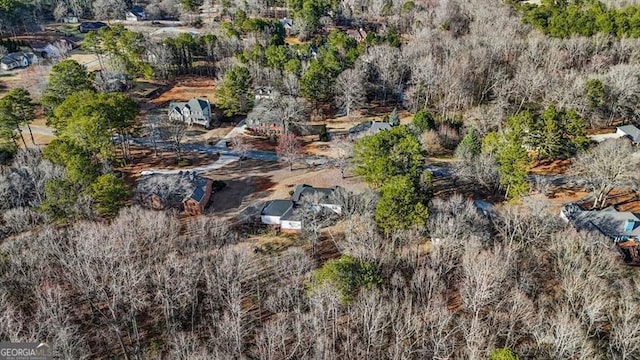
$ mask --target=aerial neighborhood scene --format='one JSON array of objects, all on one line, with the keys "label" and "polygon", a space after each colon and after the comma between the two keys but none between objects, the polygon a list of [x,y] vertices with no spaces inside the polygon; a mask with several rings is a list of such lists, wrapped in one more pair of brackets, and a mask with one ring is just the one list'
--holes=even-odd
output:
[{"label": "aerial neighborhood scene", "polygon": [[198,359],[624,359],[640,359],[640,93],[640,6],[636,1],[463,0],[277,0],[273,1],[161,0],[1,0],[0,5],[0,359]]}]

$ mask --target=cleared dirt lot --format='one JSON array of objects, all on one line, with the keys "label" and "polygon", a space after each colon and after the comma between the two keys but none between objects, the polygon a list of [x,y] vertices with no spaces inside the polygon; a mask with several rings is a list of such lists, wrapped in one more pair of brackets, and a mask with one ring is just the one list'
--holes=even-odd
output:
[{"label": "cleared dirt lot", "polygon": [[246,160],[235,162],[221,169],[205,174],[210,178],[224,181],[227,185],[224,189],[214,194],[208,212],[225,217],[237,216],[245,207],[252,207],[256,209],[265,201],[273,199],[288,198],[297,184],[306,184],[320,187],[341,186],[351,191],[360,192],[365,190],[366,186],[359,177],[350,177],[342,179],[338,169],[328,168],[320,169],[296,167],[290,172],[286,164],[260,161],[256,160]]},{"label": "cleared dirt lot", "polygon": [[[168,113],[168,109],[170,102],[181,101],[187,101],[195,97],[208,99],[213,104],[215,100],[215,88],[213,80],[191,77],[184,77],[177,80],[175,84],[162,93],[157,97],[144,104],[141,116],[146,117],[150,117],[156,121],[165,118]],[[224,122],[212,129],[208,130],[203,127],[195,125],[188,130],[183,143],[202,143],[213,144],[219,140],[231,131],[235,125],[235,122]]]}]

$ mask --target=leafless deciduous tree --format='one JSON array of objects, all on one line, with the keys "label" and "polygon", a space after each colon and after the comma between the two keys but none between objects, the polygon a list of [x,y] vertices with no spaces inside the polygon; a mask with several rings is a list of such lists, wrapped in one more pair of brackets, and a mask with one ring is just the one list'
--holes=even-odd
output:
[{"label": "leafless deciduous tree", "polygon": [[171,145],[176,155],[176,158],[178,162],[182,160],[182,142],[185,135],[189,126],[186,122],[179,119],[173,119],[169,117],[164,117],[160,120],[159,127],[160,135],[163,140],[168,141]]},{"label": "leafless deciduous tree", "polygon": [[334,161],[335,166],[340,170],[341,176],[343,179],[345,178],[347,169],[350,167],[353,154],[353,143],[349,139],[345,137],[340,137],[342,138],[336,139],[332,142],[332,146],[335,150],[336,154]]},{"label": "leafless deciduous tree", "polygon": [[122,0],[95,0],[92,6],[92,10],[95,18],[103,20],[119,19],[123,19],[127,10],[127,4]]},{"label": "leafless deciduous tree", "polygon": [[276,150],[279,158],[284,161],[289,165],[289,169],[292,170],[293,168],[293,164],[301,158],[302,154],[302,145],[298,137],[290,133],[287,133],[280,136],[278,140],[278,144]]},{"label": "leafless deciduous tree", "polygon": [[571,171],[576,176],[579,181],[583,181],[591,192],[594,198],[593,206],[596,208],[604,207],[611,191],[615,188],[634,188],[640,178],[636,169],[640,160],[630,142],[625,139],[608,140],[601,143],[591,150],[579,155],[572,166]]},{"label": "leafless deciduous tree", "polygon": [[497,169],[497,165],[494,158],[490,155],[485,154],[481,154],[476,156],[468,156],[464,157],[459,161],[454,163],[453,166],[454,173],[456,177],[464,182],[469,183],[484,189],[490,194],[494,193],[498,190],[500,178]]},{"label": "leafless deciduous tree", "polygon": [[236,135],[238,136],[234,136],[231,140],[231,145],[233,150],[240,158],[242,160],[246,158],[247,154],[252,148],[251,144],[248,142],[246,138],[240,135]]},{"label": "leafless deciduous tree", "polygon": [[64,168],[55,165],[48,161],[43,159],[39,149],[27,149],[19,151],[16,155],[11,167],[0,169],[0,209],[9,209],[15,207],[31,207],[39,205],[44,200],[45,190],[45,185],[49,180],[60,179],[64,176]]},{"label": "leafless deciduous tree", "polygon": [[343,108],[348,118],[350,117],[351,111],[358,108],[363,105],[366,99],[366,91],[364,83],[364,74],[357,68],[352,69],[348,69],[344,71],[337,77],[335,85],[336,96],[336,100],[339,106]]}]

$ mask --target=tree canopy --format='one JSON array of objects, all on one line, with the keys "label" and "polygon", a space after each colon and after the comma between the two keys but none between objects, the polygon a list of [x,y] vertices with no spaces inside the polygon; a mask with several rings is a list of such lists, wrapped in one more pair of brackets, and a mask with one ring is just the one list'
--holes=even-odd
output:
[{"label": "tree canopy", "polygon": [[416,226],[424,226],[428,217],[428,210],[426,204],[426,198],[421,190],[417,188],[415,183],[409,176],[394,176],[386,181],[380,189],[381,196],[376,208],[375,215],[375,219],[379,227],[384,231],[388,233],[399,230],[406,229]]},{"label": "tree canopy", "polygon": [[59,105],[73,93],[88,90],[93,90],[92,82],[86,68],[74,60],[64,60],[52,67],[48,83],[41,101],[46,110],[50,113]]},{"label": "tree canopy", "polygon": [[245,114],[251,110],[254,100],[253,95],[251,74],[247,68],[243,66],[235,66],[225,73],[224,79],[217,92],[216,97],[216,103],[223,111],[225,116],[231,116],[239,114]]},{"label": "tree canopy", "polygon": [[421,147],[419,142],[415,135],[405,126],[398,126],[386,131],[382,131],[374,135],[365,137],[361,139],[355,144],[354,151],[354,161],[356,168],[356,173],[364,177],[367,182],[373,187],[378,188],[384,185],[385,181],[397,175],[405,175],[412,179],[418,179],[421,173],[420,169],[423,164],[424,158],[421,152]]},{"label": "tree canopy", "polygon": [[327,262],[319,269],[314,272],[309,290],[313,292],[323,285],[328,284],[335,286],[340,293],[342,302],[346,304],[350,303],[361,289],[366,289],[382,283],[382,279],[376,266],[369,262],[346,255],[342,255],[340,258],[331,260]]}]

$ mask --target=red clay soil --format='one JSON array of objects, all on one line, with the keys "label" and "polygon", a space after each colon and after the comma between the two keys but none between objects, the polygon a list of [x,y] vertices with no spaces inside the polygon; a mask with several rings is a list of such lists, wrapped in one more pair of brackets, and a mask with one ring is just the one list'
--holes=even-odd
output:
[{"label": "red clay soil", "polygon": [[555,161],[547,160],[543,160],[535,163],[529,171],[533,174],[540,175],[551,175],[562,174],[566,173],[568,169],[571,164],[571,160],[553,160]]},{"label": "red clay soil", "polygon": [[592,129],[587,129],[586,132],[587,135],[592,135],[607,134],[616,132],[616,128],[614,127],[610,128],[606,128]]},{"label": "red clay soil", "polygon": [[[627,212],[640,213],[640,198],[636,194],[631,191],[622,189],[614,189],[609,195],[605,205],[605,207],[611,206],[615,206],[618,211]],[[581,204],[585,209],[589,210],[592,208],[593,202],[589,201]]]},{"label": "red clay soil", "polygon": [[192,77],[182,77],[175,81],[175,85],[168,90],[164,92],[159,96],[150,102],[161,107],[172,101],[187,101],[194,97],[207,97],[212,103],[215,99],[215,85],[213,80],[199,78],[190,76]]}]

